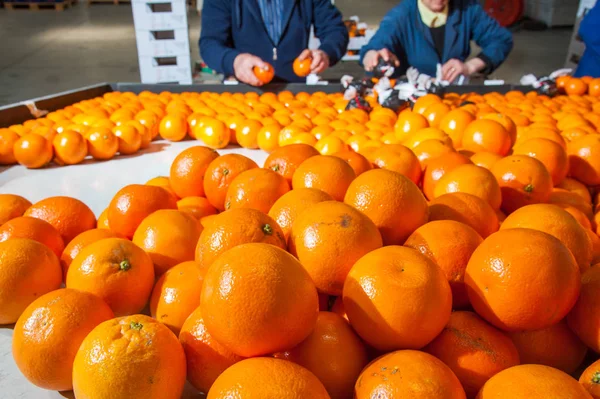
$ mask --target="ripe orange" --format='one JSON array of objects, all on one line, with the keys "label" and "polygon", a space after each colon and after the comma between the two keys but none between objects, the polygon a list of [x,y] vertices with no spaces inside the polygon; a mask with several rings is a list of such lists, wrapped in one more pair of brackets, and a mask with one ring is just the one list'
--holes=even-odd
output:
[{"label": "ripe orange", "polygon": [[600,283],[600,269],[596,266],[591,268],[582,275],[582,283],[580,295],[575,305],[568,316],[567,321],[570,328],[586,346],[597,352],[600,348],[600,330],[598,327],[600,320],[595,311],[598,298]]},{"label": "ripe orange", "polygon": [[484,116],[483,119],[493,120],[501,124],[506,130],[508,132],[511,139],[511,146],[515,144],[517,135],[517,126],[511,117],[505,114],[497,113],[492,113]]},{"label": "ripe orange", "polygon": [[259,356],[289,349],[303,341],[314,328],[318,314],[318,298],[315,286],[307,272],[295,258],[280,248],[265,243],[251,243],[236,246],[223,254],[213,263],[205,275],[201,298],[201,311],[208,329],[216,340],[237,354],[246,357]]},{"label": "ripe orange", "polygon": [[241,244],[262,242],[276,246],[283,249],[287,248],[287,241],[281,229],[273,219],[265,214],[255,209],[241,208],[229,210],[214,217],[214,221],[204,228],[197,242],[195,253],[195,260],[206,269],[222,254],[232,248]]},{"label": "ripe orange", "polygon": [[429,123],[427,119],[422,115],[418,113],[414,112],[405,112],[400,115],[395,125],[395,133],[397,138],[403,141],[413,134],[425,128],[429,127]]},{"label": "ripe orange", "polygon": [[43,220],[30,217],[17,217],[0,226],[0,242],[6,241],[10,239],[19,238],[28,238],[39,242],[45,245],[59,257],[61,256],[64,249],[64,242],[59,232],[51,225]]},{"label": "ripe orange", "polygon": [[225,197],[230,184],[241,172],[259,167],[254,161],[242,155],[234,154],[227,154],[216,158],[209,164],[206,170],[204,178],[204,191],[208,200],[212,206],[221,211],[225,210]]},{"label": "ripe orange", "polygon": [[422,142],[430,139],[438,140],[447,145],[451,146],[453,145],[452,141],[448,135],[439,129],[433,127],[429,127],[416,132],[412,134],[406,139],[401,143],[412,150]]},{"label": "ripe orange", "polygon": [[568,174],[573,178],[589,186],[600,184],[600,136],[596,134],[584,136],[570,143],[568,148],[570,169]]},{"label": "ripe orange", "polygon": [[14,153],[14,149],[15,143],[19,140],[20,136],[12,130],[2,128],[0,131],[0,165],[9,165],[17,163]]},{"label": "ripe orange", "polygon": [[[83,341],[73,363],[73,384],[75,396],[79,398],[91,397],[101,399],[120,397],[134,397],[139,396],[150,399],[173,399],[180,398],[184,387],[186,376],[186,362],[183,350],[175,335],[163,324],[145,315],[135,315],[109,320],[98,325]],[[105,377],[101,381],[97,380],[100,373]]]},{"label": "ripe orange", "polygon": [[299,215],[294,222],[289,240],[289,250],[301,263],[308,272],[320,292],[337,296],[341,295],[345,279],[353,265],[364,255],[382,246],[382,239],[376,225],[366,216],[347,204],[331,201],[327,201],[312,205]]},{"label": "ripe orange", "polygon": [[264,168],[270,169],[283,176],[291,186],[292,183],[292,178],[295,172],[302,163],[307,159],[314,156],[319,155],[319,153],[315,148],[305,144],[291,144],[274,150],[267,158],[264,164]]},{"label": "ripe orange", "polygon": [[117,316],[139,313],[147,303],[154,284],[154,270],[151,258],[140,248],[128,240],[117,238],[106,238],[84,247],[72,262],[67,273],[66,284],[67,288],[72,288],[96,294],[106,302]]},{"label": "ripe orange", "polygon": [[475,165],[465,164],[457,167],[439,179],[434,190],[434,197],[436,198],[448,193],[462,192],[474,195],[486,201],[495,209],[499,209],[502,201],[502,196],[499,184],[494,175],[486,169]]},{"label": "ripe orange", "polygon": [[319,313],[315,329],[304,341],[297,346],[283,353],[275,354],[276,358],[289,360],[306,368],[317,376],[327,390],[332,399],[342,399],[352,397],[355,382],[364,367],[368,363],[367,350],[362,342],[354,332],[345,319],[334,313],[324,311]]},{"label": "ripe orange", "polygon": [[97,228],[83,232],[75,237],[64,249],[60,257],[61,263],[63,270],[63,278],[65,278],[70,265],[75,258],[81,251],[84,248],[90,244],[105,238],[116,238],[120,236],[118,234],[108,229],[103,229]]},{"label": "ripe orange", "polygon": [[449,152],[451,153],[444,154],[429,161],[424,171],[422,184],[423,188],[423,192],[429,200],[433,200],[435,186],[440,179],[448,172],[461,165],[469,164],[472,162],[462,154],[454,152]]},{"label": "ripe orange", "polygon": [[53,145],[55,155],[55,159],[58,163],[66,165],[78,164],[87,156],[88,148],[85,138],[79,133],[68,130],[59,135],[54,136]]},{"label": "ripe orange", "polygon": [[275,75],[275,73],[274,69],[270,64],[266,64],[266,67],[262,68],[260,68],[256,66],[252,69],[255,75],[263,84],[267,84],[271,82],[273,79]]},{"label": "ripe orange", "polygon": [[14,157],[17,162],[29,168],[40,168],[44,166],[52,160],[53,154],[52,142],[37,134],[30,133],[23,136],[16,141],[14,145]]},{"label": "ripe orange", "polygon": [[427,107],[434,103],[438,103],[442,102],[441,98],[435,94],[426,94],[426,95],[419,97],[415,103],[413,107],[412,112],[420,114],[423,114]]},{"label": "ripe orange", "polygon": [[255,149],[259,148],[258,145],[258,134],[263,127],[262,123],[256,120],[249,119],[244,121],[243,121],[237,129],[235,133],[236,140],[241,147]]},{"label": "ripe orange", "polygon": [[231,139],[231,131],[228,125],[218,119],[209,117],[205,119],[201,128],[197,130],[197,138],[203,142],[208,148],[217,149],[225,148],[229,143]]},{"label": "ripe orange", "polygon": [[575,95],[582,96],[586,94],[588,89],[588,86],[582,79],[571,77],[566,83],[564,88],[567,95]]},{"label": "ripe orange", "polygon": [[355,399],[390,398],[429,398],[462,399],[466,398],[464,389],[453,371],[441,361],[426,353],[412,350],[400,350],[380,357],[369,364],[362,372],[355,384]]},{"label": "ripe orange", "polygon": [[73,388],[72,378],[73,362],[80,345],[84,339],[97,325],[114,317],[113,312],[107,304],[95,295],[86,292],[70,289],[59,289],[41,296],[29,305],[22,314],[14,328],[12,344],[13,357],[19,369],[30,382],[42,388],[50,390],[67,391]]},{"label": "ripe orange", "polygon": [[4,224],[10,220],[23,215],[28,208],[32,205],[30,201],[18,195],[10,194],[0,194],[0,225]]},{"label": "ripe orange", "polygon": [[463,386],[468,398],[474,398],[486,381],[502,370],[520,364],[519,353],[513,342],[502,332],[491,326],[474,313],[467,311],[452,312],[450,320],[444,331],[423,350],[444,362],[455,374]]},{"label": "ripe orange", "polygon": [[185,150],[178,155],[173,162],[170,169],[170,180],[171,186],[179,198],[184,198],[190,196],[205,196],[204,185],[204,178],[208,167],[211,162],[219,156],[217,152],[207,147],[195,146]]},{"label": "ripe orange", "polygon": [[278,143],[279,134],[283,127],[278,123],[271,123],[266,125],[257,133],[257,143],[260,149],[269,153],[270,152],[279,147],[279,141]]},{"label": "ripe orange", "polygon": [[0,324],[10,324],[15,323],[21,314],[35,299],[44,294],[59,288],[62,281],[62,273],[59,261],[55,254],[46,246],[36,241],[25,238],[15,238],[0,243]]},{"label": "ripe orange", "polygon": [[311,71],[312,57],[311,59],[310,57],[303,60],[296,58],[293,63],[293,70],[296,75],[300,77],[305,77],[309,75]]},{"label": "ripe orange", "polygon": [[495,153],[502,156],[507,155],[510,149],[512,144],[510,135],[503,125],[494,120],[488,119],[481,119],[470,123],[465,130],[462,137],[462,147],[467,150],[475,152],[485,151]]},{"label": "ripe orange", "polygon": [[94,158],[98,160],[107,160],[113,158],[117,152],[119,147],[119,140],[109,128],[94,128],[87,133],[86,137],[88,141],[88,152]]},{"label": "ripe orange", "polygon": [[443,195],[432,200],[429,206],[429,221],[442,220],[452,220],[463,223],[471,227],[484,239],[499,229],[499,223],[497,215],[488,203],[476,196],[465,193],[451,193]]},{"label": "ripe orange", "polygon": [[296,170],[292,179],[292,185],[294,189],[303,188],[313,188],[321,190],[327,193],[336,201],[342,201],[350,184],[356,176],[354,171],[348,163],[338,157],[323,155],[318,155],[306,159]]},{"label": "ripe orange", "polygon": [[121,155],[130,155],[136,153],[142,146],[143,137],[134,126],[130,125],[123,125],[115,128],[114,133],[118,140],[119,145],[118,150]]},{"label": "ripe orange", "polygon": [[209,391],[207,399],[226,399],[234,395],[245,398],[267,398],[290,399],[302,398],[321,399],[326,399],[330,398],[325,388],[316,376],[306,369],[292,362],[280,359],[261,357],[259,358],[246,359],[234,364],[222,373],[216,380]]},{"label": "ripe orange", "polygon": [[185,116],[181,114],[167,114],[160,122],[159,126],[158,131],[161,137],[167,140],[172,141],[180,141],[184,139],[188,133],[188,128],[187,121]]},{"label": "ripe orange", "polygon": [[474,117],[471,113],[459,108],[449,112],[442,118],[438,127],[445,133],[449,135],[455,147],[458,148],[462,145],[462,137],[465,130],[470,123],[474,121]]},{"label": "ripe orange", "polygon": [[79,200],[71,197],[61,196],[49,197],[34,204],[24,213],[24,216],[34,217],[50,223],[61,235],[66,246],[74,237],[83,232],[92,229],[96,227],[96,220],[95,216],[88,206]]},{"label": "ripe orange", "polygon": [[225,209],[244,208],[256,209],[266,214],[272,206],[281,196],[291,190],[285,178],[272,170],[256,168],[241,172],[230,184],[225,199]]},{"label": "ripe orange", "polygon": [[357,261],[350,271],[344,285],[343,294],[344,307],[353,328],[367,344],[381,351],[389,351],[399,349],[419,349],[431,342],[443,329],[450,317],[452,302],[452,294],[448,283],[441,269],[431,260],[414,249],[396,246],[389,246],[372,251]]},{"label": "ripe orange", "polygon": [[431,127],[439,127],[443,118],[450,112],[451,108],[447,104],[443,103],[439,103],[435,102],[426,107],[422,114],[425,118],[426,117]]},{"label": "ripe orange", "polygon": [[372,155],[369,159],[373,164],[375,168],[379,168],[397,172],[407,177],[415,184],[419,184],[422,174],[422,169],[419,160],[413,151],[403,145],[397,144],[395,145],[386,145],[374,151]]},{"label": "ripe orange", "polygon": [[357,176],[373,168],[371,162],[365,157],[357,152],[350,150],[344,150],[337,153],[333,154],[333,156],[337,157],[347,162],[352,168]]},{"label": "ripe orange", "polygon": [[525,155],[536,159],[544,165],[551,176],[554,186],[560,184],[565,178],[569,170],[569,162],[566,150],[558,144],[550,140],[542,138],[535,138],[526,140],[514,149],[513,154],[518,155]]},{"label": "ripe orange", "polygon": [[556,238],[548,234],[530,229],[517,228],[498,231],[486,239],[474,252],[468,264],[465,275],[465,283],[470,301],[476,312],[491,324],[506,331],[530,330],[546,328],[560,321],[574,305],[580,290],[580,274],[574,258],[567,248]]},{"label": "ripe orange", "polygon": [[161,187],[165,189],[170,192],[173,196],[177,198],[178,197],[176,193],[172,189],[169,177],[165,176],[157,176],[147,181],[145,184],[148,185]]},{"label": "ripe orange", "polygon": [[504,157],[497,154],[492,153],[483,151],[484,152],[480,152],[473,154],[470,158],[471,162],[476,165],[482,167],[486,169],[491,170],[492,166],[498,161]]},{"label": "ripe orange", "polygon": [[184,212],[188,213],[197,219],[201,221],[205,217],[217,214],[217,209],[213,207],[207,199],[203,197],[187,197],[178,201],[177,202],[177,209]]},{"label": "ripe orange", "polygon": [[581,376],[579,380],[580,383],[594,399],[600,398],[600,380],[599,382],[600,374],[600,361],[597,360],[585,369]]},{"label": "ripe orange", "polygon": [[586,215],[590,220],[594,218],[594,214],[591,203],[583,199],[582,196],[574,192],[558,188],[554,188],[549,199],[549,203],[557,205],[563,207],[568,205],[576,208]]}]

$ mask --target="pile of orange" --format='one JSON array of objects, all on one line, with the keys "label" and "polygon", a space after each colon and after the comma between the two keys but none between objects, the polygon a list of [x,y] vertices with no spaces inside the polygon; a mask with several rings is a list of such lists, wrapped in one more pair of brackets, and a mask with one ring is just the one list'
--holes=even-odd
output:
[{"label": "pile of orange", "polygon": [[[130,397],[179,398],[186,380],[210,399],[271,397],[286,398],[580,398],[600,398],[600,361],[592,364],[600,350],[600,159],[600,98],[590,94],[550,97],[515,92],[421,97],[412,109],[397,114],[376,106],[373,112],[344,111],[345,101],[335,94],[140,94],[136,99],[149,104],[156,100],[169,109],[157,128],[177,119],[177,140],[191,132],[210,146],[194,146],[180,153],[164,176],[121,188],[97,220],[86,204],[69,197],[51,197],[35,204],[15,195],[0,195],[0,324],[15,324],[12,353],[21,372],[34,384],[52,390],[74,390],[76,397],[113,398]],[[262,148],[270,153],[262,167],[243,155],[215,152],[232,140],[247,148]],[[136,101],[124,92],[110,97]]]}]

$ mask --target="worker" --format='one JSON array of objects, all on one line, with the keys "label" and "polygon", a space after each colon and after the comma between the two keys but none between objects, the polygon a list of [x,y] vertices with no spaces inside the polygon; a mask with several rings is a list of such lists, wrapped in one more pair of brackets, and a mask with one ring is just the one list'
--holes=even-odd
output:
[{"label": "worker", "polygon": [[597,1],[595,5],[587,14],[583,19],[580,25],[579,31],[579,35],[585,44],[585,48],[584,53],[580,60],[574,76],[578,77],[589,76],[597,78],[600,77],[600,1]]},{"label": "worker", "polygon": [[[507,57],[513,46],[513,40],[510,32],[485,13],[478,0],[404,0],[384,17],[378,31],[370,41],[361,51],[361,61],[367,71],[371,71],[377,64],[381,58],[395,65],[396,69],[395,76],[403,75],[409,67],[414,67],[422,73],[435,77],[438,63],[442,65],[442,79],[452,83],[461,75],[467,77],[476,73],[487,75],[497,68]],[[477,56],[468,60],[471,52],[470,43],[473,39],[482,50]]]},{"label": "worker", "polygon": [[[348,43],[348,33],[338,9],[328,0],[205,0],[202,15],[202,28],[200,42],[200,52],[203,59],[209,67],[227,76],[234,76],[240,81],[255,86],[262,84],[252,71],[255,66],[263,68],[267,62],[275,68],[275,81],[288,82],[301,82],[305,80],[293,73],[293,61],[299,57],[303,59],[312,58],[311,72],[318,74],[340,61],[346,51]],[[322,41],[318,50],[308,50],[311,26],[314,26],[315,35]]]}]

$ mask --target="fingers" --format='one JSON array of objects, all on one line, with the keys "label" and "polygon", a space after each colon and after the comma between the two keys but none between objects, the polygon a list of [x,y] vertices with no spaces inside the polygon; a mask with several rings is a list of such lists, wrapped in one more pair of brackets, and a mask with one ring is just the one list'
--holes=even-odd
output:
[{"label": "fingers", "polygon": [[375,50],[370,50],[365,56],[363,63],[366,71],[371,72],[377,64],[379,59],[379,53]]},{"label": "fingers", "polygon": [[312,72],[314,72],[318,65],[320,65],[323,61],[323,56],[322,52],[316,51],[312,53],[312,60],[311,67],[310,67]]},{"label": "fingers", "polygon": [[442,78],[447,81],[452,81],[461,73],[461,69],[459,63],[459,61],[455,59],[452,59],[442,66]]},{"label": "fingers", "polygon": [[327,62],[323,59],[319,62],[320,63],[310,70],[312,70],[312,73],[318,74],[324,71],[328,68],[328,62]]},{"label": "fingers", "polygon": [[263,68],[267,65],[258,57],[256,57],[249,54],[245,54],[238,56],[234,64],[235,74],[237,79],[242,82],[248,84],[255,86],[262,86],[262,82],[256,77],[253,71],[254,66],[255,67]]},{"label": "fingers", "polygon": [[260,68],[267,68],[267,64],[260,58],[255,56],[251,56],[250,61],[252,67],[256,66]]},{"label": "fingers", "polygon": [[312,50],[307,49],[303,51],[298,58],[301,61],[306,60],[304,59],[310,58],[312,54],[311,51]]},{"label": "fingers", "polygon": [[392,55],[388,49],[383,49],[379,51],[380,56],[387,62],[390,62]]},{"label": "fingers", "polygon": [[251,67],[250,69],[245,71],[241,73],[239,77],[241,81],[250,85],[255,86],[262,86],[263,84],[254,74],[254,73]]}]

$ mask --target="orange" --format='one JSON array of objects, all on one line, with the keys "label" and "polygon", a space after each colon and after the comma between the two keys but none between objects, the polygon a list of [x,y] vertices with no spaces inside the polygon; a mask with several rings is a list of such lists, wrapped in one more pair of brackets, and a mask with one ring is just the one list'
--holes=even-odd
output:
[{"label": "orange", "polygon": [[350,150],[344,150],[332,155],[347,162],[352,168],[357,176],[373,168],[371,162],[365,157],[357,152]]},{"label": "orange", "polygon": [[426,95],[419,97],[413,106],[412,112],[420,114],[423,114],[427,107],[433,104],[442,102],[441,98],[434,94],[426,94]]},{"label": "orange", "polygon": [[431,342],[424,350],[442,361],[455,373],[465,390],[467,397],[473,398],[489,378],[503,370],[520,364],[519,353],[511,340],[502,332],[491,326],[474,313],[469,311],[459,311],[452,313],[448,324],[442,333]]},{"label": "orange", "polygon": [[435,262],[444,273],[450,285],[453,298],[452,302],[454,310],[469,307],[469,302],[464,284],[464,275],[467,264],[473,253],[483,240],[479,234],[472,228],[465,224],[451,220],[441,220],[427,223],[416,230],[405,242],[405,246],[417,250]]},{"label": "orange", "polygon": [[430,161],[441,156],[446,154],[455,152],[452,147],[438,140],[433,139],[429,139],[424,141],[420,143],[412,150],[415,155],[418,159],[422,168],[425,169]]},{"label": "orange", "polygon": [[44,389],[64,391],[73,389],[72,381],[73,363],[80,345],[84,339],[97,325],[114,317],[113,313],[106,303],[93,294],[71,289],[59,289],[39,297],[26,308],[15,326],[12,343],[13,356],[19,369],[30,382]]},{"label": "orange", "polygon": [[255,149],[259,148],[258,143],[258,134],[261,130],[263,128],[263,124],[258,121],[249,119],[242,122],[238,127],[234,134],[238,143],[241,147]]},{"label": "orange", "polygon": [[0,165],[9,165],[17,163],[14,153],[14,147],[15,143],[19,140],[20,136],[12,130],[6,129],[0,129]]},{"label": "orange", "polygon": [[547,204],[538,204],[524,207],[510,215],[507,218],[503,223],[501,229],[521,228],[538,230],[544,232],[553,236],[562,242],[570,251],[573,255],[579,267],[582,272],[588,269],[590,265],[592,257],[592,245],[583,227],[565,210],[555,205]]},{"label": "orange", "polygon": [[348,145],[340,138],[332,134],[321,139],[315,144],[315,148],[318,150],[321,155],[331,155],[338,152],[348,149]]},{"label": "orange", "polygon": [[600,268],[594,266],[582,274],[581,281],[581,293],[575,305],[568,316],[567,321],[570,328],[586,346],[597,352],[600,348],[600,330],[598,327],[600,320],[595,311],[598,298],[600,283]]},{"label": "orange", "polygon": [[584,136],[570,143],[568,148],[570,169],[568,174],[573,178],[589,186],[600,184],[600,135],[595,134]]},{"label": "orange", "polygon": [[[385,170],[372,170],[362,174],[351,183],[343,201],[361,211],[373,221],[380,231],[384,245],[401,245],[413,231],[428,221],[428,210],[426,200],[416,185],[407,178],[398,173]],[[401,219],[402,223],[397,222]]]},{"label": "orange", "polygon": [[544,329],[531,331],[519,331],[508,334],[516,346],[522,364],[540,364],[556,368],[568,374],[575,373],[583,361],[587,351],[587,348],[569,328],[565,320]]},{"label": "orange", "polygon": [[145,149],[149,147],[153,138],[152,135],[152,131],[151,131],[139,122],[135,120],[125,122],[124,126],[131,126],[135,128],[141,137],[140,149]]},{"label": "orange", "polygon": [[553,188],[552,178],[543,163],[534,158],[524,155],[512,155],[502,159],[495,163],[491,170],[499,183],[502,195],[502,201],[501,208],[505,213],[509,214],[522,207],[528,205],[548,202]]},{"label": "orange", "polygon": [[219,149],[227,147],[231,139],[231,132],[229,126],[220,120],[213,118],[206,118],[202,127],[197,130],[197,138],[203,142],[208,147],[214,149]]},{"label": "orange", "polygon": [[217,341],[237,354],[246,357],[259,356],[289,349],[306,339],[315,326],[318,313],[318,298],[316,289],[309,275],[298,261],[284,250],[265,243],[251,243],[239,245],[222,254],[210,267],[205,275],[201,297],[201,310],[207,328]]},{"label": "orange", "polygon": [[10,194],[0,194],[0,225],[4,224],[10,220],[23,215],[28,208],[32,205],[30,201],[18,195]]},{"label": "orange", "polygon": [[188,213],[170,209],[164,209],[156,211],[148,216],[140,223],[133,236],[132,242],[145,251],[151,258],[154,264],[155,276],[160,276],[174,266],[185,261],[190,261],[194,259],[195,248],[202,229],[198,220]]},{"label": "orange", "polygon": [[547,366],[537,365],[519,365],[502,371],[487,381],[475,399],[511,398],[512,399],[538,399],[558,397],[562,399],[590,399],[592,398],[576,380],[567,374],[559,370]]},{"label": "orange", "polygon": [[483,119],[493,120],[501,124],[506,130],[508,132],[511,139],[511,146],[515,144],[517,135],[517,126],[510,116],[505,114],[497,113],[493,113],[485,115]]},{"label": "orange", "polygon": [[459,108],[449,112],[442,118],[438,127],[445,133],[449,135],[455,147],[460,147],[462,142],[462,137],[465,130],[470,123],[474,121],[474,117],[471,113]]},{"label": "orange", "polygon": [[267,84],[271,82],[273,79],[275,75],[275,73],[274,69],[268,62],[264,68],[260,68],[256,66],[252,69],[255,75],[263,84]]},{"label": "orange", "polygon": [[300,214],[304,212],[313,205],[321,202],[334,200],[330,195],[320,190],[311,188],[300,188],[292,190],[285,194],[276,201],[269,212],[269,215],[281,228],[287,244],[294,223]]},{"label": "orange", "polygon": [[366,216],[347,204],[331,201],[327,201],[312,205],[299,215],[294,222],[289,240],[289,251],[298,259],[308,272],[320,292],[337,296],[341,295],[344,282],[349,271],[357,260],[366,254],[382,246],[382,239],[376,225]]},{"label": "orange", "polygon": [[177,198],[177,194],[173,191],[169,177],[165,176],[158,176],[149,180],[145,183],[147,185],[161,187],[165,189],[175,197]]},{"label": "orange", "polygon": [[420,349],[433,340],[443,329],[450,317],[452,302],[452,294],[448,283],[441,269],[431,260],[414,249],[396,246],[389,246],[372,251],[357,261],[350,271],[344,285],[343,292],[344,306],[352,327],[367,344],[381,351],[389,351],[399,349]]},{"label": "orange", "polygon": [[59,288],[62,282],[62,273],[59,260],[53,252],[46,246],[36,241],[25,238],[16,238],[0,243],[0,325],[15,323],[23,311],[35,300],[42,295]]},{"label": "orange", "polygon": [[419,160],[413,151],[403,145],[398,144],[394,145],[386,145],[374,151],[370,159],[374,166],[374,167],[388,170],[400,173],[408,178],[415,184],[419,184],[422,174],[422,169]]},{"label": "orange", "polygon": [[64,278],[65,278],[70,265],[75,258],[81,251],[84,248],[90,244],[105,238],[114,238],[118,237],[118,234],[111,231],[112,230],[98,228],[85,231],[75,237],[64,249],[60,257]]},{"label": "orange", "polygon": [[222,254],[228,250],[241,244],[262,242],[276,246],[283,249],[287,248],[287,241],[281,229],[272,218],[257,210],[246,208],[230,209],[214,217],[214,221],[203,230],[197,242],[195,253],[195,259],[202,267],[207,268]]},{"label": "orange", "polygon": [[184,212],[188,213],[197,219],[201,220],[206,217],[217,214],[217,209],[213,207],[207,199],[203,197],[187,197],[178,201],[177,202],[177,209]]},{"label": "orange", "polygon": [[350,165],[345,161],[337,157],[324,155],[318,155],[309,158],[302,162],[295,172],[292,179],[292,186],[294,189],[301,188],[315,188],[325,192],[331,196],[335,201],[342,201],[350,184],[356,176],[354,171]]},{"label": "orange", "polygon": [[593,211],[591,203],[583,199],[581,195],[580,195],[575,192],[570,191],[559,188],[554,188],[550,196],[549,203],[555,204],[559,206],[564,206],[568,205],[576,208],[586,215],[590,220],[593,218]]},{"label": "orange", "polygon": [[438,157],[431,159],[428,163],[424,171],[422,184],[423,188],[423,192],[430,201],[434,198],[434,190],[437,183],[446,173],[461,165],[469,164],[472,162],[466,157],[459,153],[453,152],[449,152]]},{"label": "orange", "polygon": [[107,213],[108,215],[108,209],[105,209],[100,215],[98,218],[97,224],[97,228],[100,229],[106,229],[110,230],[110,227],[108,223],[108,218]]},{"label": "orange", "polygon": [[169,327],[177,336],[188,316],[200,305],[200,296],[205,269],[201,269],[199,264],[193,261],[187,261],[179,264],[166,271],[158,280],[155,285],[151,295],[149,304],[152,317]]},{"label": "orange", "polygon": [[589,82],[588,87],[588,94],[593,97],[600,97],[600,78],[594,78]]},{"label": "orange", "polygon": [[170,181],[173,191],[181,198],[192,196],[205,196],[204,185],[204,180],[207,168],[211,162],[219,156],[217,152],[207,147],[198,146],[194,146],[183,151],[176,157],[171,166],[170,171]]},{"label": "orange", "polygon": [[467,164],[456,167],[439,179],[434,190],[434,196],[435,198],[448,193],[462,192],[474,195],[484,200],[490,204],[493,209],[499,209],[502,201],[502,196],[500,187],[496,178],[491,172],[484,168],[474,165]]},{"label": "orange", "polygon": [[88,206],[79,200],[71,197],[61,196],[50,197],[33,204],[23,215],[28,216],[43,220],[51,224],[61,235],[66,245],[76,236],[84,231],[92,229],[96,227],[96,220],[95,216]]},{"label": "orange", "polygon": [[293,70],[296,75],[300,77],[305,77],[309,75],[311,71],[312,58],[308,58],[301,60],[298,58],[296,58],[293,63]]},{"label": "orange", "polygon": [[264,164],[264,168],[270,169],[283,176],[291,186],[292,182],[292,178],[295,172],[302,163],[307,159],[320,154],[314,147],[304,144],[291,144],[274,150],[267,158]]},{"label": "orange", "polygon": [[588,86],[582,79],[571,77],[566,83],[564,88],[567,95],[576,95],[581,96],[587,94]]},{"label": "orange", "polygon": [[68,165],[77,164],[84,160],[88,152],[88,147],[85,138],[79,133],[68,130],[54,137],[53,144],[55,155],[55,161],[62,165]]},{"label": "orange", "polygon": [[487,321],[496,327],[506,331],[542,329],[555,324],[565,317],[577,299],[580,287],[580,275],[574,257],[560,241],[551,235],[531,229],[518,228],[499,231],[488,237],[474,252],[466,268],[465,283],[470,301],[476,312]]},{"label": "orange", "polygon": [[142,144],[142,136],[134,126],[130,125],[122,125],[124,126],[119,126],[114,129],[114,133],[118,140],[119,146],[118,152],[122,155],[130,155],[135,153],[141,148]]},{"label": "orange", "polygon": [[452,141],[448,135],[439,129],[433,127],[429,127],[416,132],[412,134],[401,143],[412,150],[422,142],[431,139],[442,141],[441,142],[450,146],[453,145]]},{"label": "orange", "polygon": [[260,358],[246,359],[234,364],[222,373],[216,380],[209,391],[207,399],[224,399],[233,397],[248,398],[267,398],[290,399],[302,398],[321,399],[326,399],[330,398],[325,388],[316,376],[306,369],[292,362],[280,359],[262,357]]},{"label": "orange", "polygon": [[[184,352],[177,338],[165,325],[145,315],[135,315],[109,320],[98,325],[83,341],[73,363],[73,384],[75,396],[79,398],[92,398],[105,399],[119,397],[134,397],[139,396],[150,399],[172,399],[179,398],[183,392],[186,376],[186,362]],[[98,380],[99,373],[104,376],[102,381]]]},{"label": "orange", "polygon": [[507,155],[510,149],[512,144],[510,135],[503,125],[496,121],[491,119],[480,119],[470,123],[465,130],[462,137],[462,148],[475,152],[485,151],[494,153],[503,156]]},{"label": "orange", "polygon": [[45,126],[38,126],[31,131],[31,133],[40,135],[45,138],[49,141],[52,142],[57,133],[53,128]]},{"label": "orange", "polygon": [[105,160],[113,158],[117,152],[119,147],[119,140],[109,128],[94,128],[87,133],[88,147],[88,152],[94,158],[98,160]]},{"label": "orange", "polygon": [[483,151],[482,152],[478,152],[474,154],[470,157],[471,162],[476,165],[482,167],[486,169],[491,170],[492,166],[499,160],[503,158],[503,157],[497,154],[489,152]]},{"label": "orange", "polygon": [[428,106],[425,109],[422,113],[423,116],[426,117],[431,127],[435,127],[437,128],[440,124],[442,119],[450,112],[451,108],[447,104],[443,103],[433,103]]},{"label": "orange", "polygon": [[234,364],[244,359],[243,357],[236,355],[215,340],[207,330],[201,314],[201,308],[197,307],[185,321],[179,334],[179,339],[186,355],[187,367],[187,378],[194,387],[202,392],[208,392],[216,379],[228,368]]},{"label": "orange", "polygon": [[259,210],[266,214],[272,206],[281,196],[291,190],[285,178],[273,171],[268,169],[263,169],[255,168],[240,173],[230,184],[225,199],[225,209],[244,208],[250,208]]},{"label": "orange", "polygon": [[556,78],[556,84],[559,91],[564,93],[566,86],[567,81],[571,79],[571,77],[567,75],[563,76],[560,76]]},{"label": "orange", "polygon": [[82,249],[72,262],[67,272],[66,287],[93,293],[104,299],[117,316],[138,313],[143,309],[147,302],[154,283],[154,270],[151,258],[140,248],[130,241],[119,238],[106,238],[90,244]]},{"label": "orange", "polygon": [[592,265],[597,265],[600,261],[600,238],[595,232],[590,229],[585,228],[586,232],[592,243]]},{"label": "orange", "polygon": [[569,162],[566,150],[558,144],[550,140],[542,138],[535,138],[526,140],[514,148],[513,154],[518,155],[525,155],[536,159],[544,165],[552,177],[552,181],[555,186],[561,183],[565,178],[569,170]]},{"label": "orange", "polygon": [[565,149],[567,149],[566,143],[564,138],[560,134],[555,131],[551,129],[545,128],[537,128],[531,127],[526,130],[517,142],[520,143],[533,139],[538,138],[544,138],[555,142]]},{"label": "orange", "polygon": [[17,162],[28,168],[40,168],[44,166],[52,160],[53,154],[52,142],[39,135],[31,133],[22,136],[14,143],[14,157]]},{"label": "orange", "polygon": [[188,127],[186,117],[180,114],[173,113],[167,115],[163,117],[159,124],[158,131],[161,137],[167,140],[172,141],[180,141],[184,139],[188,133]]},{"label": "orange", "polygon": [[596,361],[587,367],[581,375],[579,381],[580,383],[594,399],[600,398],[600,386],[599,388],[600,380],[600,361]]},{"label": "orange", "polygon": [[225,210],[225,198],[229,187],[231,183],[237,176],[243,172],[255,168],[259,166],[252,160],[242,155],[236,154],[227,154],[216,158],[210,162],[205,172],[204,181],[204,191],[208,200],[212,206],[221,211]]},{"label": "orange", "polygon": [[426,117],[418,113],[414,112],[405,112],[400,115],[395,125],[395,133],[397,138],[401,140],[405,140],[414,133],[426,128],[429,127],[429,123]]},{"label": "orange", "polygon": [[364,345],[354,332],[345,319],[334,313],[320,311],[314,331],[300,344],[284,353],[275,354],[276,358],[286,359],[302,366],[315,374],[323,384],[332,399],[342,399],[352,397],[355,383],[362,370],[368,363],[367,351]]},{"label": "orange", "polygon": [[466,398],[464,389],[453,371],[441,361],[426,353],[412,350],[400,350],[380,357],[368,365],[359,376],[355,386],[355,399],[390,398],[425,398],[462,399]]},{"label": "orange", "polygon": [[10,239],[19,238],[28,238],[39,242],[45,245],[56,254],[57,258],[61,256],[64,249],[64,242],[59,232],[51,225],[45,221],[40,219],[29,217],[17,217],[0,226],[0,242],[6,241]]}]

